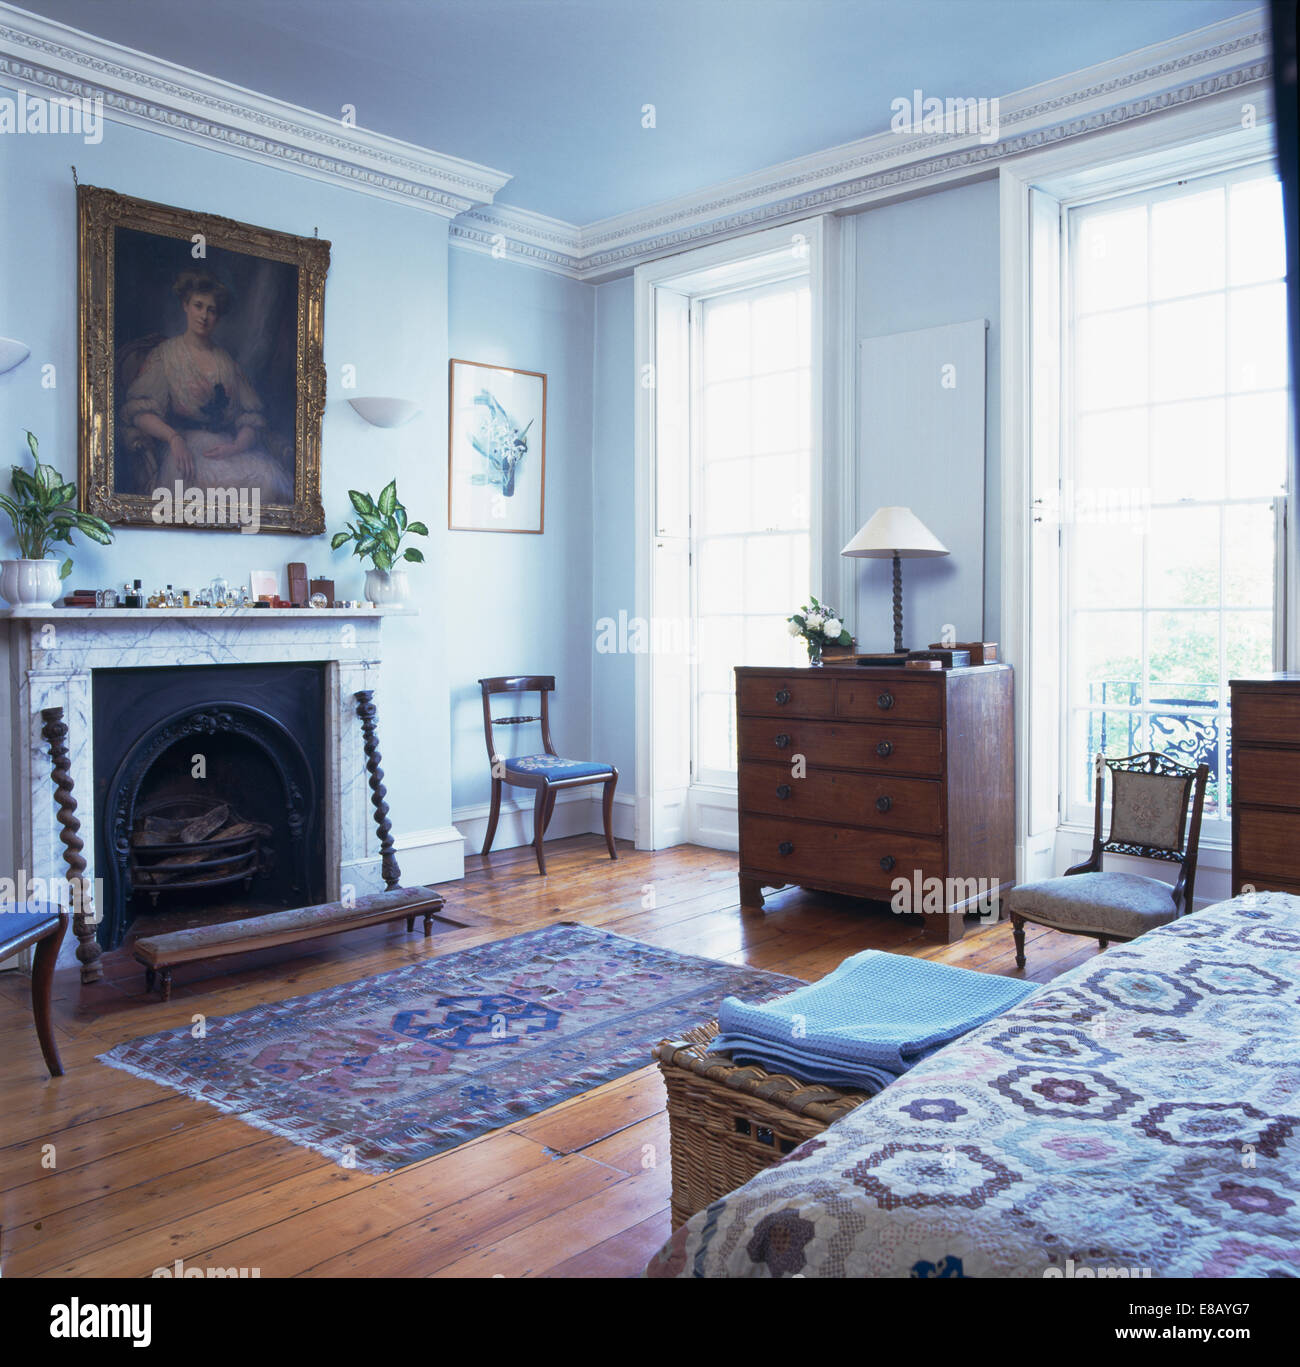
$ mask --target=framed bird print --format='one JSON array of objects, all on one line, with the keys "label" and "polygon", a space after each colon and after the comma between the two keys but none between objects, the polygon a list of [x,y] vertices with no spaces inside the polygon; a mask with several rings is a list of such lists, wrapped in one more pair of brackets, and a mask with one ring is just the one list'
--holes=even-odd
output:
[{"label": "framed bird print", "polygon": [[453,530],[488,531],[542,534],[544,526],[544,501],[547,377],[541,373],[452,358],[450,365],[448,526]]}]

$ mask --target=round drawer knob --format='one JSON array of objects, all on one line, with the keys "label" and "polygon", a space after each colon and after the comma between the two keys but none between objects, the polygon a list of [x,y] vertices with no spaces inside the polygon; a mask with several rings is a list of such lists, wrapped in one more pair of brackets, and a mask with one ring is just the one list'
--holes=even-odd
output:
[{"label": "round drawer knob", "polygon": [[780,705],[786,705],[791,699],[791,694],[788,689],[782,688],[775,693],[775,702]]},{"label": "round drawer knob", "polygon": [[776,796],[780,799],[788,799],[791,795],[791,788],[789,784],[782,783],[777,786],[776,791]]},{"label": "round drawer knob", "polygon": [[892,754],[893,748],[892,743],[888,740],[881,740],[874,749],[878,757],[887,758]]},{"label": "round drawer knob", "polygon": [[880,866],[883,871],[888,872],[894,868],[895,864],[895,860],[893,856],[887,855],[880,859]]},{"label": "round drawer knob", "polygon": [[890,710],[894,705],[895,700],[892,694],[888,692],[884,692],[879,694],[877,699],[878,707],[883,710]]},{"label": "round drawer knob", "polygon": [[786,733],[779,733],[774,738],[774,743],[778,749],[787,749],[791,742],[791,738]]},{"label": "round drawer knob", "polygon": [[793,843],[789,841],[783,841],[778,846],[778,851],[782,856],[787,856],[793,853],[794,847]]},{"label": "round drawer knob", "polygon": [[887,795],[883,795],[878,797],[875,804],[877,811],[883,814],[891,810],[892,806],[892,798]]}]

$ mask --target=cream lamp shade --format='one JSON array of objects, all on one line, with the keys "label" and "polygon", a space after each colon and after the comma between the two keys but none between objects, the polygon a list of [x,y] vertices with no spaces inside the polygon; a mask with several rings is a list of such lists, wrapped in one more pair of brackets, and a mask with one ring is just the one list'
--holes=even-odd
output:
[{"label": "cream lamp shade", "polygon": [[908,508],[897,506],[881,507],[861,528],[841,552],[844,557],[893,559],[893,606],[894,652],[901,655],[906,652],[901,639],[903,629],[901,559],[945,556],[950,552]]},{"label": "cream lamp shade", "polygon": [[840,554],[847,557],[880,558],[889,559],[895,556],[906,558],[943,556],[949,554],[948,550],[907,507],[881,507],[861,528]]}]

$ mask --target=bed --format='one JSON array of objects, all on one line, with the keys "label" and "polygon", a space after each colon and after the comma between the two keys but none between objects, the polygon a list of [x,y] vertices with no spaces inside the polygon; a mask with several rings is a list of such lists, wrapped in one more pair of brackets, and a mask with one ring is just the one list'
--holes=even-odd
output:
[{"label": "bed", "polygon": [[1300,1263],[1300,897],[1262,892],[1222,902],[1101,954],[1054,980],[1003,1015],[922,1062],[875,1098],[682,1226],[648,1265],[651,1277],[1034,1277],[1299,1276]]}]

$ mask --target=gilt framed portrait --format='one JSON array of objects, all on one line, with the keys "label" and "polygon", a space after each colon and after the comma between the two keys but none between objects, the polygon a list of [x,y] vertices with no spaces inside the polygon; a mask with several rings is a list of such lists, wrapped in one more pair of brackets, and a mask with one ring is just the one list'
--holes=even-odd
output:
[{"label": "gilt framed portrait", "polygon": [[544,528],[545,459],[547,378],[545,374],[453,358],[450,364],[448,524],[450,529],[541,534]]},{"label": "gilt framed portrait", "polygon": [[321,424],[326,386],[323,359],[323,307],[330,243],[131,198],[106,189],[81,185],[77,190],[79,245],[80,422],[79,479],[83,509],[120,525],[317,534],[325,530],[321,496]]}]

